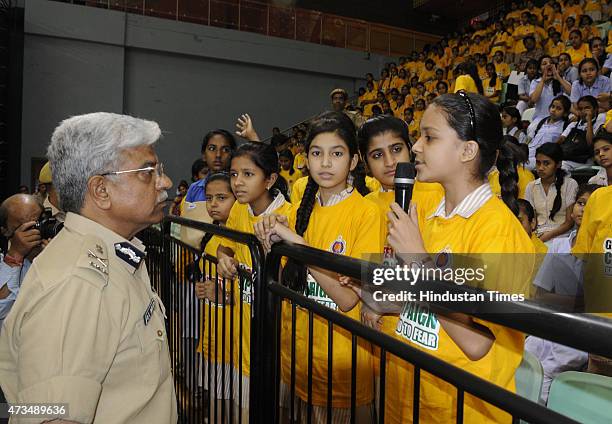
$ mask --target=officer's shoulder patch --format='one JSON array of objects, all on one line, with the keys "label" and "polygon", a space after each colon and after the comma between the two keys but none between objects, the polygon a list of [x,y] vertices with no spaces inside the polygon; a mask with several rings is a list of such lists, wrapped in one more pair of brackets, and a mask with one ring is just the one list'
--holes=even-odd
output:
[{"label": "officer's shoulder patch", "polygon": [[108,248],[102,239],[94,235],[84,235],[82,240],[74,270],[75,275],[87,281],[104,286],[108,283],[108,267],[109,263],[108,258]]}]

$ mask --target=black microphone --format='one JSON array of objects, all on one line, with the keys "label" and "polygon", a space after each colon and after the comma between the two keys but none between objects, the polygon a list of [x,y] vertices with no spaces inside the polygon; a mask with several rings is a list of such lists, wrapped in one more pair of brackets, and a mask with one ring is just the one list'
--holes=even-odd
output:
[{"label": "black microphone", "polygon": [[413,164],[408,162],[401,162],[397,164],[394,178],[395,198],[395,202],[408,214],[409,206],[412,196],[413,188],[415,181],[415,168]]}]

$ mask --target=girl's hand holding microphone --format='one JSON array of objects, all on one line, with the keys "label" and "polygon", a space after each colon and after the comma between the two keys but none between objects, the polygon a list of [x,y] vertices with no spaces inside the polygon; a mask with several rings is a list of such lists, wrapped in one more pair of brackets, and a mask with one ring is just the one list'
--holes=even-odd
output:
[{"label": "girl's hand holding microphone", "polygon": [[418,218],[416,204],[411,203],[409,209],[409,213],[407,213],[396,203],[391,203],[391,211],[387,213],[388,219],[388,240],[389,244],[397,254],[408,253],[426,253],[423,240],[420,233],[418,222]]}]

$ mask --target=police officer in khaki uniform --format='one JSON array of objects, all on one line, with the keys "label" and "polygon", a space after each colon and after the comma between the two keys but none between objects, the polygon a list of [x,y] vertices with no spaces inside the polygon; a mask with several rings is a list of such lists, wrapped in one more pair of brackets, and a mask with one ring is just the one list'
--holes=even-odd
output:
[{"label": "police officer in khaki uniform", "polygon": [[62,207],[67,213],[64,228],[35,260],[25,279],[19,296],[7,318],[0,336],[0,384],[10,404],[67,404],[66,414],[35,421],[12,415],[12,422],[38,422],[58,418],[56,422],[111,423],[177,423],[177,408],[164,321],[165,308],[151,287],[145,263],[145,247],[134,237],[137,232],[161,220],[171,182],[165,174],[153,147],[161,133],[156,123],[127,116],[105,113],[94,113],[66,119],[56,128],[47,152]]},{"label": "police officer in khaki uniform", "polygon": [[348,100],[349,99],[348,94],[343,88],[337,88],[331,91],[330,96],[332,104],[332,109],[337,112],[343,112],[350,118],[357,129],[365,122],[365,118],[357,111],[350,111],[346,109]]},{"label": "police officer in khaki uniform", "polygon": [[39,176],[39,183],[46,186],[46,191],[47,195],[42,203],[45,210],[50,210],[51,216],[62,222],[65,221],[65,213],[60,208],[59,201],[59,197],[54,185],[53,186],[51,171],[49,161],[41,169]]}]

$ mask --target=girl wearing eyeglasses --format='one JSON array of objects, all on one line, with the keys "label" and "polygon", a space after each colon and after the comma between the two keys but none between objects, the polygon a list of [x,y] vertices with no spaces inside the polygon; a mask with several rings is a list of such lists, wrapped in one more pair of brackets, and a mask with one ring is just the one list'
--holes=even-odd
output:
[{"label": "girl wearing eyeglasses", "polygon": [[[533,267],[533,246],[517,218],[517,174],[511,151],[502,141],[502,122],[497,107],[481,95],[462,92],[437,97],[427,109],[421,121],[421,136],[413,147],[418,181],[442,184],[445,196],[420,229],[416,203],[412,204],[408,215],[394,202],[389,213],[389,244],[405,263],[414,263],[415,257],[426,268],[456,269],[461,266],[461,254],[482,261],[481,267],[485,265],[484,280],[475,284],[486,290],[498,290],[505,293],[526,294],[528,290],[528,279]],[[515,392],[514,375],[522,359],[524,340],[522,333],[461,313],[441,313],[428,304],[407,302],[399,317],[395,337],[414,347],[511,391]],[[450,384],[428,373],[420,373],[420,422],[452,422],[456,420],[457,390]],[[406,422],[412,418],[412,379],[408,364],[391,356],[387,384],[388,390],[401,390],[404,394],[401,410],[389,422]],[[510,415],[475,397],[465,393],[464,422],[511,422]],[[501,188],[501,199],[493,194],[487,180],[487,173],[496,162]]]}]

